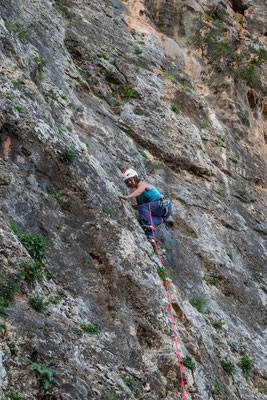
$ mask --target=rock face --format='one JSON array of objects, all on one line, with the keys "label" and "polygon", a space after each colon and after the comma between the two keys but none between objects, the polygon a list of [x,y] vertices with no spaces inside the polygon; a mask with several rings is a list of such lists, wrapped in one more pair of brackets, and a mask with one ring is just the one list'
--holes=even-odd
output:
[{"label": "rock face", "polygon": [[266,166],[267,136],[266,70],[263,65],[257,69],[261,79],[254,84],[214,69],[209,61],[187,43],[195,29],[198,10],[224,22],[234,37],[236,28],[244,41],[254,40],[259,49],[266,41],[266,21],[263,1],[153,1],[12,0],[0,2],[0,81],[0,193],[1,197],[0,256],[1,275],[0,288],[0,397],[29,400],[146,399],[183,399],[181,380],[174,341],[170,334],[171,320],[166,289],[158,273],[158,259],[140,226],[135,211],[118,196],[126,192],[121,176],[123,170],[132,166],[144,178],[172,199],[173,213],[168,225],[156,229],[158,244],[168,281],[187,400],[226,399],[254,400],[267,399],[265,316],[266,302],[267,214]]}]

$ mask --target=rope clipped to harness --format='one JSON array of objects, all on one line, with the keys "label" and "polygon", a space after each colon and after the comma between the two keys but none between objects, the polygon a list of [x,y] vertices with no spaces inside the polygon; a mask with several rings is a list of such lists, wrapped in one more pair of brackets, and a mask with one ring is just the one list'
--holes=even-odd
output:
[{"label": "rope clipped to harness", "polygon": [[[166,287],[168,298],[172,323],[172,329],[170,329],[170,333],[171,337],[175,340],[177,354],[180,371],[181,381],[184,400],[186,400],[184,385],[183,378],[181,362],[179,352],[177,340],[177,333],[175,332],[174,321],[173,315],[171,302],[168,285],[167,279],[165,273],[164,274]],[[151,210],[150,203],[148,203],[149,205],[149,209],[151,224],[153,237],[155,246],[157,253],[161,266],[164,271],[163,265],[158,249],[155,237],[153,224]]]}]

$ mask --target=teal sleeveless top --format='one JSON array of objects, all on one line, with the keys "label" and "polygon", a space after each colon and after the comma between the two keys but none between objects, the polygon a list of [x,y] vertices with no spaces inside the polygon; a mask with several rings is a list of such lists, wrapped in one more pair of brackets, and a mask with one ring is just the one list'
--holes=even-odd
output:
[{"label": "teal sleeveless top", "polygon": [[146,203],[152,202],[160,198],[161,197],[163,197],[163,195],[156,190],[152,185],[152,189],[148,191],[144,191],[138,198],[138,199],[141,204]]}]

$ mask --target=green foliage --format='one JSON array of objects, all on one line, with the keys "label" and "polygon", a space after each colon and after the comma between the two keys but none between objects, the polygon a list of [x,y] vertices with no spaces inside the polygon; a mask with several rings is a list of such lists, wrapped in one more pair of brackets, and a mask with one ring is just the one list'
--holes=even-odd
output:
[{"label": "green foliage", "polygon": [[8,395],[7,393],[7,398],[11,400],[23,400],[24,398],[20,396],[17,396],[12,390]]},{"label": "green foliage", "polygon": [[26,25],[20,22],[8,22],[8,21],[5,23],[7,28],[11,30],[23,45],[24,45],[28,44],[30,37],[32,33],[32,29],[33,29],[35,25],[31,23],[28,25]]},{"label": "green foliage", "polygon": [[217,178],[218,182],[219,182],[223,184],[224,182],[223,178],[221,177],[219,177]]},{"label": "green foliage", "polygon": [[215,140],[215,142],[214,143],[219,147],[223,146],[222,142],[218,141],[220,140]]},{"label": "green foliage", "polygon": [[152,68],[149,67],[145,61],[141,60],[139,60],[137,64],[136,65],[136,66],[141,68],[144,69],[149,70],[147,71],[152,71]]},{"label": "green foliage", "polygon": [[110,211],[108,207],[103,207],[102,209],[105,215],[109,215],[110,213]]},{"label": "green foliage", "polygon": [[205,277],[205,280],[207,284],[211,286],[215,286],[216,284],[216,280],[214,278],[210,277],[206,276],[208,277]]},{"label": "green foliage", "polygon": [[232,262],[233,260],[233,256],[232,252],[227,252],[227,256],[229,257]]},{"label": "green foliage", "polygon": [[246,198],[247,194],[248,193],[244,190],[239,190],[239,193],[242,198]]},{"label": "green foliage", "polygon": [[205,297],[198,295],[196,295],[189,299],[189,303],[195,308],[196,308],[198,312],[203,313],[206,311],[207,299]]},{"label": "green foliage", "polygon": [[215,135],[223,142],[226,142],[227,140],[223,135],[219,134]]},{"label": "green foliage", "polygon": [[242,370],[244,376],[247,381],[249,377],[249,373],[253,366],[253,360],[249,358],[249,357],[245,352],[242,357],[240,362],[240,366]]},{"label": "green foliage", "polygon": [[223,322],[220,320],[215,320],[212,322],[212,326],[217,330],[222,330],[224,322]]},{"label": "green foliage", "polygon": [[136,382],[133,376],[124,374],[122,378],[125,384],[132,392],[136,391],[137,387],[136,389]]},{"label": "green foliage", "polygon": [[0,323],[0,330],[5,331],[6,331],[7,327],[5,323]]},{"label": "green foliage", "polygon": [[23,110],[23,107],[19,105],[16,105],[15,108],[20,112],[24,111]]},{"label": "green foliage", "polygon": [[44,273],[42,264],[39,262],[29,262],[24,264],[24,269],[20,275],[27,283],[33,286],[34,285],[36,281],[42,281],[44,278]]},{"label": "green foliage", "polygon": [[244,280],[244,282],[243,283],[247,286],[251,286],[251,284],[249,280]]},{"label": "green foliage", "polygon": [[64,148],[62,152],[60,154],[60,159],[63,163],[68,164],[73,164],[75,160],[77,157],[78,156],[69,149],[68,148]]},{"label": "green foliage", "polygon": [[127,100],[131,98],[136,98],[138,95],[137,91],[133,89],[127,87],[123,84],[121,84],[118,86],[121,96],[126,100]]},{"label": "green foliage", "polygon": [[46,249],[47,251],[48,247],[44,240],[41,236],[37,234],[33,235],[27,232],[23,233],[19,233],[18,236],[19,241],[20,241],[27,250],[31,257],[36,260],[40,260],[45,257]]},{"label": "green foliage", "polygon": [[209,127],[208,122],[205,122],[201,121],[200,127],[202,128],[200,129],[208,129],[208,125]]},{"label": "green foliage", "polygon": [[178,386],[171,385],[169,382],[165,387],[166,390],[169,391],[174,392],[178,390],[177,387]]},{"label": "green foliage", "polygon": [[36,363],[31,363],[30,369],[37,377],[40,383],[44,390],[48,390],[51,386],[52,384],[57,383],[53,375],[60,372],[50,367],[56,363],[53,360],[43,365]]},{"label": "green foliage", "polygon": [[45,68],[47,64],[46,60],[44,59],[42,55],[39,56],[41,57],[37,57],[33,60],[36,62],[37,66],[38,78],[40,82],[43,80],[43,73],[45,72]]},{"label": "green foliage", "polygon": [[238,344],[233,342],[228,342],[228,344],[230,348],[233,353],[237,353],[239,350]]},{"label": "green foliage", "polygon": [[[224,22],[209,15],[205,15],[201,12],[198,12],[198,20],[196,24],[197,28],[190,40],[190,44],[199,49],[201,49],[202,57],[205,57],[208,61],[217,71],[221,71],[227,73],[231,73],[235,79],[242,79],[248,82],[254,82],[259,80],[257,73],[257,68],[261,68],[267,61],[267,50],[258,44],[254,45],[243,40],[240,34],[237,40],[236,35],[231,34]],[[240,28],[237,28],[237,32],[241,32]]]},{"label": "green foliage", "polygon": [[14,87],[18,88],[16,89],[21,89],[23,84],[24,83],[20,80],[15,81],[17,80],[15,80],[10,81],[13,83]]},{"label": "green foliage", "polygon": [[131,29],[130,32],[131,35],[134,36],[138,33],[134,30],[136,29]]},{"label": "green foliage", "polygon": [[165,280],[166,274],[166,270],[160,266],[159,267],[158,265],[157,270],[158,275],[162,281],[164,285],[165,287],[166,285],[166,278]]},{"label": "green foliage", "polygon": [[220,396],[221,392],[221,388],[219,383],[217,379],[215,379],[214,382],[214,387],[216,390],[218,395],[219,394]]},{"label": "green foliage", "polygon": [[179,114],[179,109],[175,104],[171,104],[171,107],[172,111],[173,111],[177,114]]},{"label": "green foliage", "polygon": [[5,297],[0,297],[0,313],[4,315],[8,314],[7,313],[7,311],[6,311],[9,306],[9,303],[3,298]]},{"label": "green foliage", "polygon": [[239,161],[239,160],[233,157],[228,158],[233,162],[236,163],[240,162]]},{"label": "green foliage", "polygon": [[107,394],[109,399],[113,400],[117,400],[117,396],[112,392],[110,392],[112,391],[108,392],[108,394]]},{"label": "green foliage", "polygon": [[134,114],[138,115],[142,115],[143,113],[141,109],[140,108],[136,108],[133,110]]},{"label": "green foliage", "polygon": [[53,99],[53,100],[58,101],[58,97],[59,97],[53,89],[51,89],[46,93],[46,97],[47,96]]},{"label": "green foliage", "polygon": [[147,160],[149,160],[149,157],[146,153],[146,152],[140,149],[137,149],[140,154]]},{"label": "green foliage", "polygon": [[195,363],[194,363],[189,355],[188,355],[181,360],[182,364],[186,366],[188,368],[193,372],[196,368],[196,367]]},{"label": "green foliage", "polygon": [[105,59],[108,59],[108,55],[104,52],[97,54],[97,57]]},{"label": "green foliage", "polygon": [[8,95],[6,95],[6,99],[7,99],[11,101],[15,100],[14,99],[12,96]]},{"label": "green foliage", "polygon": [[63,197],[62,192],[62,191],[57,192],[54,186],[51,186],[50,190],[49,188],[49,194],[54,198],[60,203],[66,203],[68,200]]},{"label": "green foliage", "polygon": [[100,333],[101,329],[99,325],[97,324],[93,324],[89,323],[87,324],[83,322],[83,323],[80,324],[80,326],[83,331],[83,332],[88,333],[92,335],[96,335],[96,334]]},{"label": "green foliage", "polygon": [[37,294],[33,294],[32,298],[31,296],[29,300],[29,301],[33,308],[37,311],[43,313],[45,312],[50,302],[49,301],[45,301],[45,298]]},{"label": "green foliage", "polygon": [[89,221],[88,224],[94,226],[98,226],[98,222],[96,221]]},{"label": "green foliage", "polygon": [[49,304],[51,304],[56,305],[60,303],[60,300],[54,297],[49,297],[48,300]]},{"label": "green foliage", "polygon": [[170,80],[178,85],[185,91],[185,88],[184,88],[176,77],[170,74],[164,73],[164,76],[165,78]]},{"label": "green foliage", "polygon": [[235,367],[231,362],[226,360],[222,360],[221,363],[221,364],[223,368],[226,372],[229,375],[233,378],[235,371]]},{"label": "green foliage", "polygon": [[66,1],[64,0],[60,0],[62,1],[57,1],[55,5],[54,6],[57,11],[60,12],[63,17],[68,20],[72,20],[74,16],[74,14],[70,11],[66,5]]},{"label": "green foliage", "polygon": [[2,297],[7,301],[11,301],[16,293],[19,291],[20,287],[20,275],[15,273],[10,273],[5,276],[4,277],[1,273],[0,277],[0,297]]}]

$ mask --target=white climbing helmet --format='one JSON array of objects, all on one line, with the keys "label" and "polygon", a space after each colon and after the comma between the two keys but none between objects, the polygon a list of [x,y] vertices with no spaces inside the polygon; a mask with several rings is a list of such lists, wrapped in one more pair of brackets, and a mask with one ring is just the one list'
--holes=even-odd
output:
[{"label": "white climbing helmet", "polygon": [[123,171],[123,177],[124,181],[125,181],[130,178],[132,178],[138,175],[136,171],[134,169],[128,168],[130,169],[125,169],[127,170]]}]

